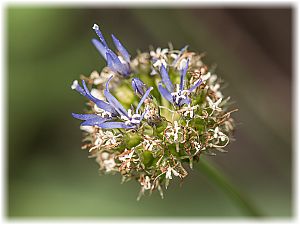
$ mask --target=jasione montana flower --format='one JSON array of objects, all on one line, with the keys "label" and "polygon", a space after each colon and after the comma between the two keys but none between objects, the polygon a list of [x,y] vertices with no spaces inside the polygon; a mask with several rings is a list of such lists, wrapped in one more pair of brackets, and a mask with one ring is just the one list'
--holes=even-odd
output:
[{"label": "jasione montana flower", "polygon": [[186,46],[180,50],[174,50],[173,47],[163,49],[159,48],[149,52],[139,53],[133,60],[125,48],[113,34],[112,39],[118,52],[113,52],[109,47],[100,30],[99,25],[93,25],[94,29],[99,38],[91,40],[96,48],[107,62],[107,66],[99,72],[93,71],[89,77],[82,77],[82,87],[76,79],[72,84],[72,88],[88,99],[86,114],[72,114],[74,118],[82,120],[81,127],[84,133],[83,147],[88,149],[92,157],[95,157],[102,173],[120,173],[124,181],[136,179],[142,187],[138,199],[142,196],[147,189],[151,192],[157,189],[163,197],[162,184],[167,188],[170,181],[175,177],[182,179],[188,175],[187,164],[191,169],[194,162],[198,161],[202,154],[214,155],[216,151],[225,152],[224,148],[231,141],[234,128],[234,122],[230,114],[236,110],[228,110],[228,103],[229,97],[225,98],[221,91],[221,81],[202,61],[201,55],[194,52],[190,52]]}]

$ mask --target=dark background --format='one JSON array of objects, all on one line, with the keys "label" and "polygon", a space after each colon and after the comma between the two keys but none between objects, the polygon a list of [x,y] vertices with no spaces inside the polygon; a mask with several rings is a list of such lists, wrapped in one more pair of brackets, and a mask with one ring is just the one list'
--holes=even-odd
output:
[{"label": "dark background", "polygon": [[161,200],[157,193],[136,202],[139,186],[135,181],[120,185],[120,176],[98,176],[98,167],[93,159],[88,159],[88,152],[81,149],[81,134],[78,121],[71,117],[71,112],[82,112],[85,99],[70,89],[71,82],[82,74],[88,75],[95,69],[99,71],[106,64],[89,41],[95,34],[91,28],[94,23],[98,23],[110,43],[109,33],[115,34],[127,48],[131,55],[135,55],[136,49],[148,50],[150,45],[164,47],[170,42],[178,49],[188,44],[191,51],[206,52],[205,62],[210,66],[217,64],[217,74],[228,83],[224,93],[231,96],[239,110],[235,115],[238,125],[235,135],[236,141],[226,148],[230,152],[207,158],[212,161],[242,190],[249,196],[257,207],[267,216],[292,216],[292,133],[291,129],[292,34],[293,11],[291,7],[271,8],[167,8],[96,8],[45,7],[9,5],[6,9],[6,49],[8,113],[6,126],[8,131],[7,154],[7,184],[6,188],[7,216],[12,217],[75,217],[162,216],[206,216],[210,217],[231,216],[243,216],[243,214],[219,188],[213,185],[198,171],[192,171],[183,184],[173,183],[165,193],[165,199]]}]

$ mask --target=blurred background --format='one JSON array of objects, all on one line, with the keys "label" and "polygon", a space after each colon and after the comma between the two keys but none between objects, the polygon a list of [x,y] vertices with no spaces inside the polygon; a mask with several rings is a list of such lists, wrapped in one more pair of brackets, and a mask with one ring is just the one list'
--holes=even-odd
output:
[{"label": "blurred background", "polygon": [[86,100],[70,89],[73,80],[78,79],[80,74],[88,75],[94,70],[101,70],[105,63],[90,42],[91,38],[96,37],[92,29],[92,24],[97,23],[101,26],[105,37],[111,42],[109,34],[114,33],[134,56],[137,49],[148,50],[150,45],[157,47],[167,47],[168,42],[172,42],[174,47],[179,49],[188,43],[190,50],[207,53],[204,62],[210,66],[217,64],[217,74],[226,81],[227,87],[224,92],[232,97],[240,111],[233,116],[239,122],[235,135],[236,141],[226,148],[230,152],[226,154],[219,153],[216,157],[204,156],[226,174],[236,187],[245,192],[265,217],[291,217],[293,213],[292,153],[291,108],[292,54],[292,29],[293,9],[288,7],[284,8],[152,8],[75,8],[65,7],[6,5],[6,74],[8,106],[6,127],[8,132],[7,157],[6,215],[11,218],[22,217],[95,217],[103,218],[134,217],[244,217],[243,212],[218,188],[199,171],[193,170],[183,183],[173,183],[165,193],[165,199],[161,200],[157,192],[150,197],[144,197],[140,202],[136,201],[139,185],[134,181],[120,185],[120,176],[99,176],[97,163],[88,157],[88,152],[81,149],[81,132],[79,128],[79,122],[71,117],[71,112],[82,112]]}]

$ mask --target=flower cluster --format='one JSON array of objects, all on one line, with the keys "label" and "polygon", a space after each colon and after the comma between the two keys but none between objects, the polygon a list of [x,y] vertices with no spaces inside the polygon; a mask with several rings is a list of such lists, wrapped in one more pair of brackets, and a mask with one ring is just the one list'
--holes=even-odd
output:
[{"label": "flower cluster", "polygon": [[84,133],[83,147],[89,150],[91,157],[95,157],[102,173],[121,173],[124,182],[133,179],[138,181],[141,187],[139,199],[147,189],[151,194],[155,189],[163,196],[163,186],[167,188],[171,180],[176,177],[183,180],[188,174],[188,167],[192,168],[202,154],[215,155],[215,151],[226,152],[224,148],[231,141],[234,128],[234,121],[231,117],[231,113],[237,110],[228,111],[230,97],[225,98],[221,90],[222,80],[202,62],[202,55],[189,51],[187,46],[179,50],[174,50],[172,46],[164,49],[159,48],[149,52],[139,53],[133,60],[128,52],[116,37],[112,34],[112,39],[117,51],[111,50],[97,25],[92,26],[99,39],[93,39],[92,43],[107,62],[107,66],[99,73],[95,70],[89,77],[82,76],[82,86],[76,79],[70,87],[88,99],[86,114],[72,114],[74,118],[82,120],[81,127]]}]

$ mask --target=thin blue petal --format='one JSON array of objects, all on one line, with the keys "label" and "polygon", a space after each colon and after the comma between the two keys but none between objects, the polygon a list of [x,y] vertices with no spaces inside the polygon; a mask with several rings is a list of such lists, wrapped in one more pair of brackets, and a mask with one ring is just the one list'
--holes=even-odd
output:
[{"label": "thin blue petal", "polygon": [[111,118],[104,118],[99,116],[95,114],[80,114],[72,113],[72,116],[77,119],[84,120],[85,120],[82,124],[81,122],[81,126],[97,126],[102,123],[108,120],[111,120]]},{"label": "thin blue petal", "polygon": [[114,107],[117,112],[121,115],[123,115],[127,117],[128,117],[128,114],[126,110],[120,103],[109,91],[109,83],[113,77],[112,75],[108,80],[106,84],[106,89],[104,90],[104,94],[106,98],[110,105]]},{"label": "thin blue petal", "polygon": [[130,69],[128,65],[126,64],[122,64],[120,60],[112,51],[108,49],[106,53],[107,63],[109,68],[113,70],[115,72],[117,72],[125,76],[128,76],[130,73]]},{"label": "thin blue petal", "polygon": [[185,82],[185,78],[187,71],[189,63],[189,61],[188,59],[185,67],[185,68],[181,70],[180,83],[180,90],[182,91],[184,87]]},{"label": "thin blue petal", "polygon": [[111,34],[114,43],[116,47],[121,54],[125,60],[126,62],[130,63],[130,56],[126,49],[125,48],[117,38],[112,34],[112,36]]},{"label": "thin blue petal", "polygon": [[92,42],[93,44],[99,52],[104,58],[106,61],[107,59],[106,54],[107,50],[107,46],[106,48],[101,42],[96,39],[92,39]]},{"label": "thin blue petal", "polygon": [[169,92],[173,92],[174,88],[169,76],[167,71],[164,65],[162,63],[160,72],[162,79],[162,81],[165,85]]},{"label": "thin blue petal", "polygon": [[92,101],[100,108],[115,115],[117,114],[115,109],[107,103],[101,100],[96,98],[92,95],[90,93],[86,85],[84,80],[82,80],[82,82],[84,89],[86,93],[86,97]]},{"label": "thin blue petal", "polygon": [[141,116],[140,121],[141,122],[145,115],[149,110],[148,107]]},{"label": "thin blue petal", "polygon": [[82,120],[86,120],[93,119],[99,117],[98,115],[94,114],[80,114],[72,113],[72,116],[77,119]]},{"label": "thin blue petal", "polygon": [[152,87],[148,88],[148,89],[143,96],[140,101],[136,109],[136,113],[138,113],[138,111],[141,106],[144,102],[148,96],[150,92],[153,88],[154,87]]},{"label": "thin blue petal", "polygon": [[112,129],[116,128],[131,129],[136,127],[134,126],[127,125],[123,122],[106,122],[101,124],[98,126],[104,129]]},{"label": "thin blue petal", "polygon": [[98,25],[96,24],[94,24],[93,29],[94,29],[96,33],[103,45],[107,47],[108,49],[108,46],[103,35],[102,34]]},{"label": "thin blue petal", "polygon": [[96,126],[100,127],[101,124],[110,119],[106,118],[103,118],[98,116],[99,117],[95,118],[89,119],[82,123],[81,122],[81,126]]},{"label": "thin blue petal", "polygon": [[117,72],[114,66],[114,61],[111,55],[112,54],[110,54],[107,52],[106,51],[107,66],[112,70],[115,72]]},{"label": "thin blue petal", "polygon": [[163,97],[167,100],[172,103],[174,102],[173,98],[171,94],[166,88],[162,87],[162,85],[160,82],[158,86],[159,91]]},{"label": "thin blue petal", "polygon": [[187,91],[191,92],[199,86],[203,81],[200,79]]}]

